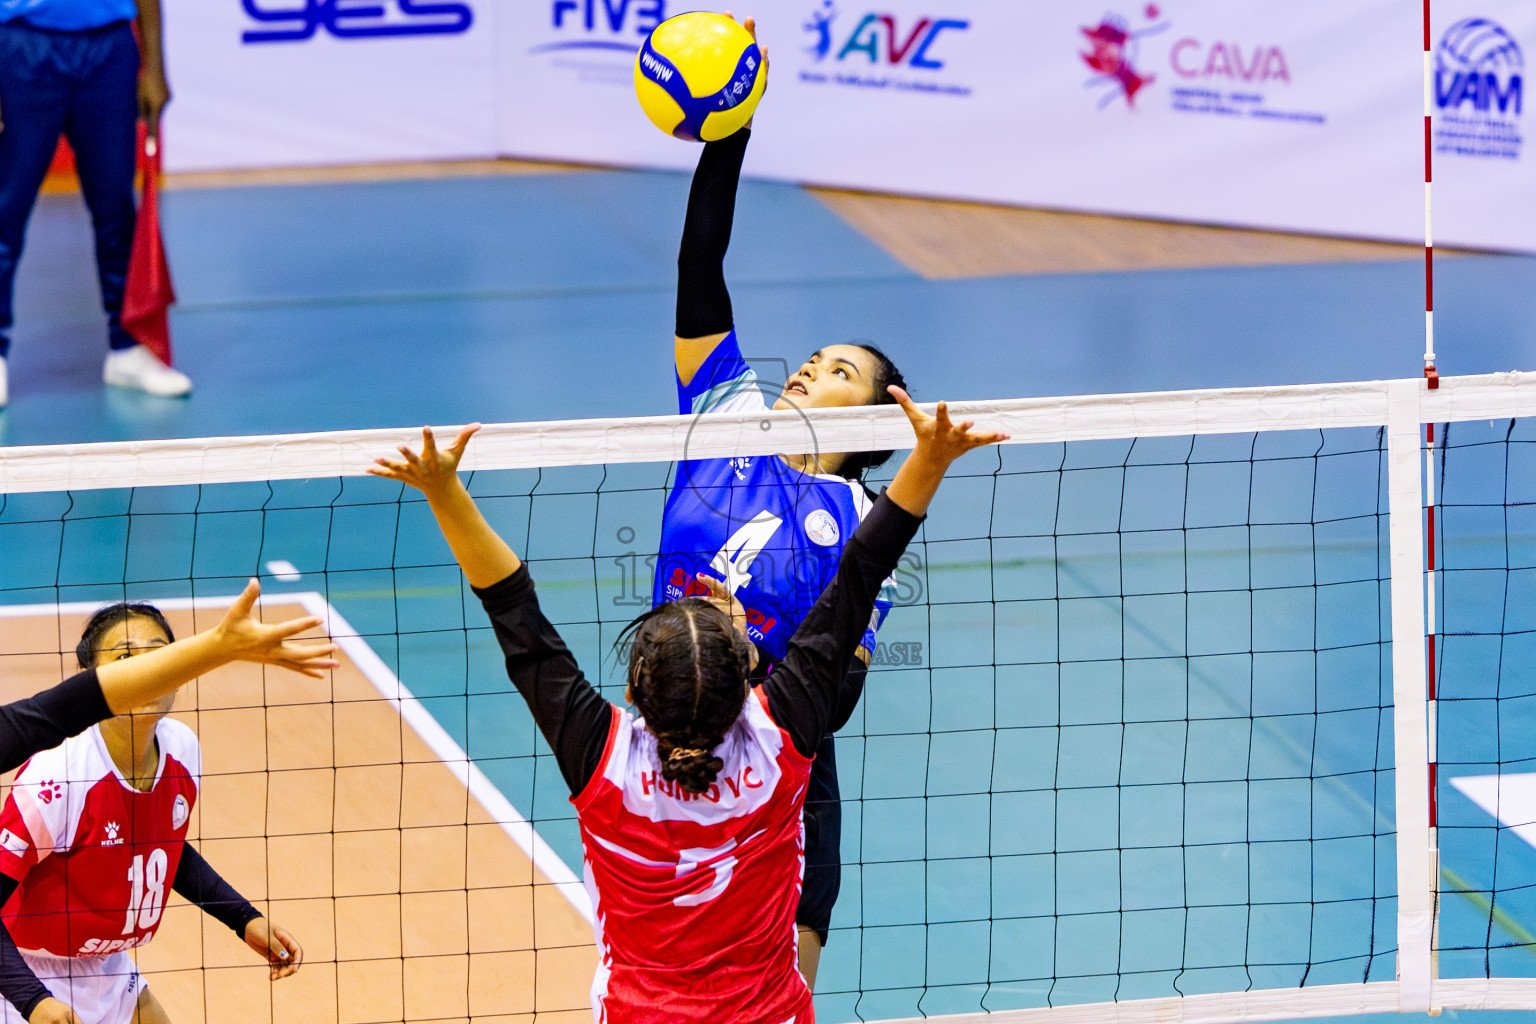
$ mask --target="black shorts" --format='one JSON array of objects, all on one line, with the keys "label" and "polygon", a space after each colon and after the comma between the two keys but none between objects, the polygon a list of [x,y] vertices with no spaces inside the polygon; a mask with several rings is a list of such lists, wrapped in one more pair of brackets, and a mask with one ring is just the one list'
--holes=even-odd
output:
[{"label": "black shorts", "polygon": [[805,839],[805,866],[802,893],[796,916],[796,924],[816,932],[823,946],[827,943],[831,914],[840,889],[841,871],[840,848],[841,812],[833,738],[829,735],[822,740],[813,763],[804,811]]}]

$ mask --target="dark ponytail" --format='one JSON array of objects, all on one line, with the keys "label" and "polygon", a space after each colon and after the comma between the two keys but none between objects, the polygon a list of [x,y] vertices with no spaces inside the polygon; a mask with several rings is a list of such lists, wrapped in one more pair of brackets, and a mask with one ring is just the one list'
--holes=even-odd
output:
[{"label": "dark ponytail", "polygon": [[174,634],[166,619],[159,609],[148,603],[123,601],[108,605],[95,612],[86,624],[76,649],[77,661],[82,670],[93,667],[101,638],[112,628],[133,618],[143,618],[152,622],[161,630],[168,641],[174,642]]},{"label": "dark ponytail", "polygon": [[[858,341],[848,343],[870,354],[875,361],[873,405],[895,404],[895,400],[887,390],[891,384],[908,391],[906,382],[901,372],[894,363],[881,349],[869,342]],[[864,473],[886,463],[894,453],[894,449],[877,451],[849,453],[837,472],[840,476],[857,481],[862,479]]]},{"label": "dark ponytail", "polygon": [[698,795],[707,791],[725,765],[713,752],[740,716],[745,699],[751,652],[748,642],[737,633],[726,613],[701,598],[687,598],[658,606],[634,620],[620,637],[619,645],[629,644],[628,683],[636,706],[644,718],[647,729],[657,738],[661,776]]}]

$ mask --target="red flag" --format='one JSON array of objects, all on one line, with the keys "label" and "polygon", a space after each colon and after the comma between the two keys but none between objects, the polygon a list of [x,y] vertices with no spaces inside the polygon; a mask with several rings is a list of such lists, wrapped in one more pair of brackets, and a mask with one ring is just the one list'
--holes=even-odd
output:
[{"label": "red flag", "polygon": [[[162,240],[158,210],[158,186],[161,163],[156,139],[145,139],[141,148],[142,195],[130,257],[122,315],[123,327],[138,341],[147,347],[168,366],[172,364],[167,310],[176,300]],[[141,137],[144,129],[141,121],[140,127]]]}]

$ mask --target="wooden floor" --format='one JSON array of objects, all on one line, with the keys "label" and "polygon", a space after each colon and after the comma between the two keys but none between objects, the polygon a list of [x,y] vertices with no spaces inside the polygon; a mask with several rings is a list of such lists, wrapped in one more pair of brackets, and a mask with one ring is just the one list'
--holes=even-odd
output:
[{"label": "wooden floor", "polygon": [[[1422,246],[1176,223],[817,188],[807,189],[834,213],[917,274],[930,279],[1160,269],[1422,259]],[[565,174],[599,169],[581,165],[501,159],[176,174],[165,177],[166,189],[336,183],[507,175]],[[49,179],[46,189],[55,192],[72,190],[71,179]],[[1456,255],[1439,249],[1436,255]]]},{"label": "wooden floor", "polygon": [[[265,965],[226,928],[175,896],[154,941],[137,952],[140,969],[175,1024],[284,1021],[324,1024],[573,1024],[591,1021],[588,993],[597,959],[591,928],[350,659],[325,682],[240,664],[182,689],[174,712],[200,736],[205,769],[191,829],[198,848],[231,884],[300,941],[306,962],[294,977],[271,984]],[[0,655],[0,700],[11,701],[61,679],[60,637],[77,637],[83,615],[0,616],[0,651],[32,653]],[[264,609],[268,619],[309,614],[299,606],[272,603]],[[166,612],[178,634],[193,632],[192,611]]]},{"label": "wooden floor", "polygon": [[1422,259],[1424,250],[1419,246],[1206,226],[823,189],[809,189],[833,211],[919,275],[932,279],[990,276],[1280,264]]}]

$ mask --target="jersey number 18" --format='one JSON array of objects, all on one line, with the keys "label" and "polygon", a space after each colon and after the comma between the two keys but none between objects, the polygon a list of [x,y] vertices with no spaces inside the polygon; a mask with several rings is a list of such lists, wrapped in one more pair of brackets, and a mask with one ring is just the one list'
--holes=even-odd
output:
[{"label": "jersey number 18", "polygon": [[138,930],[148,929],[154,926],[160,918],[164,906],[168,856],[164,849],[156,848],[146,856],[136,854],[128,872],[130,894],[123,934],[128,935]]}]

